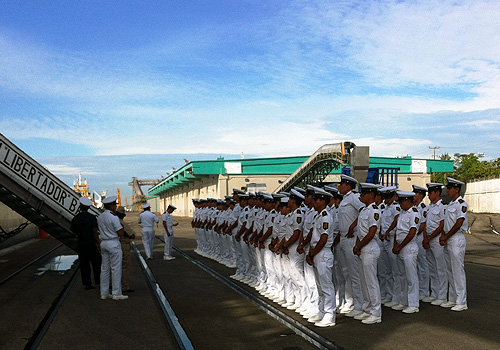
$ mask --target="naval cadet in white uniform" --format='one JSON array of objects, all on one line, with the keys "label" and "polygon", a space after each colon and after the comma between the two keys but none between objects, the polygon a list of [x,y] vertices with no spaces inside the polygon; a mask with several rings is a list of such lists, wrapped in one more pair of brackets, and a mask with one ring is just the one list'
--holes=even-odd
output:
[{"label": "naval cadet in white uniform", "polygon": [[458,180],[448,177],[447,180],[446,190],[448,195],[452,200],[448,205],[445,211],[444,230],[440,238],[440,244],[445,247],[445,256],[447,264],[449,287],[448,301],[440,306],[447,308],[451,307],[452,311],[463,311],[467,309],[466,277],[464,267],[464,259],[466,247],[466,239],[464,235],[468,227],[468,203],[461,197],[460,193],[461,187],[466,184]]},{"label": "naval cadet in white uniform", "polygon": [[178,225],[178,223],[173,223],[173,219],[171,214],[177,209],[173,204],[169,204],[166,211],[165,211],[162,216],[165,246],[164,249],[164,254],[163,259],[168,261],[176,258],[171,255],[174,237],[174,231],[173,227]]},{"label": "naval cadet in white uniform", "polygon": [[340,259],[343,271],[348,273],[344,275],[346,286],[346,305],[339,311],[349,317],[354,317],[362,313],[362,307],[364,302],[359,273],[359,257],[353,254],[353,248],[355,244],[355,237],[358,214],[361,209],[365,206],[359,199],[359,194],[355,194],[353,191],[358,184],[357,180],[352,177],[342,174],[339,186],[339,192],[344,196],[338,210],[338,218],[339,228],[341,236],[340,241],[341,252]]},{"label": "naval cadet in white uniform", "polygon": [[416,239],[419,250],[417,258],[417,266],[419,282],[419,299],[425,302],[433,301],[429,298],[430,293],[429,272],[428,262],[426,254],[426,250],[423,246],[423,233],[425,229],[428,210],[428,206],[423,201],[427,193],[427,188],[416,185],[412,185],[413,191],[415,195],[413,203],[419,212],[420,216],[420,225],[418,230]]},{"label": "naval cadet in white uniform", "polygon": [[417,268],[417,262],[418,248],[415,237],[419,227],[420,217],[418,210],[413,205],[414,192],[402,191],[397,191],[401,212],[397,222],[395,239],[393,245],[393,253],[398,256],[398,265],[401,278],[401,299],[400,304],[393,306],[392,309],[402,311],[407,314],[419,312],[419,286]]},{"label": "naval cadet in white uniform", "polygon": [[[102,259],[100,283],[100,289],[101,299],[108,299],[119,300],[126,299],[129,297],[122,294],[121,280],[122,268],[122,251],[119,237],[123,236],[124,232],[123,228],[118,217],[113,214],[117,207],[116,204],[117,196],[112,196],[104,199],[103,203],[105,210],[97,219],[99,230],[99,234]],[[109,295],[110,280],[111,278],[112,295]]]},{"label": "naval cadet in white uniform", "polygon": [[[428,193],[428,197],[431,202],[429,206],[424,234],[423,246],[427,251],[426,255],[428,260],[430,281],[430,287],[431,293],[429,298],[432,305],[440,305],[446,302],[447,297],[448,285],[444,247],[439,244],[439,239],[444,227],[444,216],[445,206],[442,202],[441,197],[442,188],[445,186],[440,183],[427,183]],[[421,301],[429,302],[429,299],[424,299]]]},{"label": "naval cadet in white uniform", "polygon": [[142,240],[147,260],[153,259],[153,248],[155,235],[155,231],[154,224],[159,222],[158,217],[150,211],[150,204],[146,204],[141,207],[145,210],[139,215],[138,223],[142,225],[142,229],[141,232],[142,236]]},{"label": "naval cadet in white uniform", "polygon": [[334,256],[332,250],[334,235],[334,231],[339,229],[336,221],[332,222],[331,216],[326,209],[326,207],[332,195],[322,189],[315,188],[314,201],[314,207],[318,213],[315,218],[313,232],[308,253],[306,257],[307,263],[314,266],[314,268],[319,295],[319,313],[308,320],[310,322],[315,322],[314,325],[320,327],[330,327],[335,325],[336,315],[336,308],[335,287],[333,283],[332,274]]},{"label": "naval cadet in white uniform", "polygon": [[361,320],[365,324],[373,324],[381,322],[381,299],[380,288],[377,273],[378,260],[380,256],[381,249],[375,238],[378,232],[380,224],[380,210],[374,202],[376,194],[378,190],[378,186],[370,183],[361,183],[361,193],[360,198],[365,207],[361,209],[358,217],[357,234],[356,243],[352,252],[360,257],[360,277],[364,300],[363,309],[363,313],[354,317],[354,319]]}]

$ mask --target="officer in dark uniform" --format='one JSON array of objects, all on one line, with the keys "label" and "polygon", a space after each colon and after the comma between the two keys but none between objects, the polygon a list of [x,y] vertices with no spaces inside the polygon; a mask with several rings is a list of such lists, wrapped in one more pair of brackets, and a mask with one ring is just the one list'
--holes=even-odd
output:
[{"label": "officer in dark uniform", "polygon": [[88,212],[89,209],[92,204],[91,200],[85,197],[80,197],[80,211],[72,220],[70,229],[78,238],[78,244],[77,248],[81,271],[82,282],[86,289],[92,289],[94,288],[91,281],[91,264],[94,275],[94,280],[95,284],[100,284],[101,257],[98,245],[99,240],[98,231],[98,226],[96,217]]}]

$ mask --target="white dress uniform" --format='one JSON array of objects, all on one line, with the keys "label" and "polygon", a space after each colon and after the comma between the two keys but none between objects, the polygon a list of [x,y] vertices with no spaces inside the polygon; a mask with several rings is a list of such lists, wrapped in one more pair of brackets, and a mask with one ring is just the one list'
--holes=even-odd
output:
[{"label": "white dress uniform", "polygon": [[[392,251],[395,233],[396,233],[396,228],[395,228],[389,232],[389,240],[385,240],[383,243],[383,253],[387,259],[388,262],[387,267],[386,289],[381,290],[381,298],[391,300],[392,305],[401,304],[401,277],[399,271],[397,256]],[[393,202],[390,205],[386,204],[381,216],[381,230],[383,235],[384,235],[397,216],[400,215],[401,210],[398,203]]]},{"label": "white dress uniform", "polygon": [[[370,242],[361,249],[360,261],[360,270],[361,284],[364,298],[363,311],[368,314],[372,315],[376,317],[381,317],[381,299],[380,288],[377,273],[378,260],[381,252],[379,245],[374,237]],[[361,210],[358,219],[358,225],[357,236],[360,241],[367,235],[371,227],[375,226],[377,229],[375,235],[376,236],[378,232],[380,223],[380,210],[376,204],[371,204]]]},{"label": "white dress uniform", "polygon": [[173,219],[170,213],[166,211],[162,214],[162,219],[166,224],[168,231],[170,235],[167,235],[167,232],[165,228],[163,228],[164,238],[165,243],[164,252],[164,258],[168,259],[172,258],[171,253],[173,244],[174,236]]},{"label": "white dress uniform", "polygon": [[466,280],[464,265],[464,261],[466,246],[466,239],[464,235],[468,227],[468,203],[460,196],[455,200],[450,202],[445,210],[444,227],[444,232],[448,233],[455,224],[459,218],[464,218],[463,224],[455,234],[449,238],[445,247],[445,256],[447,264],[449,287],[448,301],[460,305],[467,305]]},{"label": "white dress uniform", "polygon": [[105,210],[97,219],[101,243],[101,253],[102,257],[100,281],[100,289],[101,299],[109,296],[110,277],[111,277],[112,295],[122,295],[121,281],[122,267],[122,251],[121,246],[117,232],[122,228],[118,217],[112,214],[111,210]]},{"label": "white dress uniform", "polygon": [[[265,289],[271,293],[275,291],[274,287],[276,282],[276,273],[274,269],[273,260],[273,252],[270,251],[268,247],[272,240],[272,234],[263,242],[264,248],[263,247],[264,255],[264,261],[265,267],[267,274],[267,278],[265,284]],[[266,217],[264,228],[264,235],[270,227],[272,231],[273,226],[277,213],[276,209],[272,209]]]},{"label": "white dress uniform", "polygon": [[[414,307],[419,308],[419,287],[417,267],[418,246],[415,238],[413,238],[406,246],[402,248],[399,254],[397,255],[399,271],[401,278],[401,299],[400,303],[404,306]],[[398,244],[401,244],[408,234],[411,228],[415,228],[417,231],[420,224],[419,213],[415,207],[412,207],[406,211],[401,209],[396,229],[396,240]]]},{"label": "white dress uniform", "polygon": [[[315,274],[313,266],[309,265],[306,261],[304,256],[304,268],[305,290],[305,294],[303,303],[307,304],[307,313],[304,313],[304,316],[311,316],[319,314],[319,309],[318,305],[319,301],[319,293],[317,287]],[[314,221],[317,211],[313,208],[307,208],[304,217],[303,232],[303,236],[305,240],[310,231],[314,226]],[[309,251],[310,242],[309,244],[303,247],[305,254]]]},{"label": "white dress uniform", "polygon": [[319,301],[318,305],[319,311],[318,317],[322,317],[322,322],[327,321],[334,323],[336,318],[336,308],[335,287],[332,278],[332,272],[334,257],[332,251],[333,240],[334,235],[335,225],[339,225],[335,219],[333,226],[331,216],[325,209],[315,216],[313,234],[311,240],[311,248],[315,247],[319,241],[322,235],[327,235],[327,241],[322,250],[313,257],[314,261],[314,268],[319,296]]},{"label": "white dress uniform", "polygon": [[155,232],[154,224],[159,222],[158,217],[150,211],[147,210],[140,214],[138,222],[140,224],[142,224],[142,228],[141,232],[142,236],[142,240],[146,256],[148,259],[153,257],[153,248],[154,244]]},{"label": "white dress uniform", "polygon": [[[418,234],[416,238],[418,249],[419,249],[417,259],[417,268],[419,280],[419,298],[422,299],[430,295],[429,269],[426,250],[423,246],[423,232]],[[418,210],[420,215],[420,224],[426,222],[429,207],[424,203],[422,202],[415,206]]]},{"label": "white dress uniform", "polygon": [[[378,276],[382,303],[388,302],[392,300],[391,294],[393,293],[388,292],[388,280],[393,278],[390,275],[391,271],[389,258],[384,248],[385,243],[385,239],[381,240],[379,235],[383,233],[381,224],[379,224],[379,230],[375,236],[375,239],[380,248],[381,253],[378,260],[377,273]],[[386,206],[383,202],[378,206],[380,210],[380,216],[382,219],[383,215],[385,208],[386,210]]]},{"label": "white dress uniform", "polygon": [[[447,270],[444,247],[439,244],[439,240],[440,234],[429,241],[430,248],[427,251],[427,256],[429,268],[431,295],[432,297],[440,301],[445,301],[447,297],[448,281],[446,269]],[[445,208],[441,199],[435,203],[430,203],[428,211],[426,225],[426,231],[428,236],[432,234],[439,226],[444,219],[444,214]]]},{"label": "white dress uniform", "polygon": [[[301,306],[303,301],[303,292],[305,287],[304,270],[304,255],[297,252],[300,237],[288,248],[289,253],[283,260],[287,261],[288,271],[288,284],[291,294],[286,297],[286,300],[294,303],[295,309]],[[289,214],[289,218],[287,223],[286,236],[285,234],[286,240],[290,239],[296,230],[302,233],[303,221],[303,214],[301,209],[298,208]]]},{"label": "white dress uniform", "polygon": [[341,250],[340,260],[342,265],[342,270],[346,273],[345,266],[348,273],[344,275],[345,280],[347,285],[351,287],[350,289],[346,287],[346,306],[350,307],[354,305],[354,310],[361,311],[364,302],[360,280],[359,269],[359,257],[353,254],[353,250],[356,240],[356,227],[354,231],[354,237],[346,238],[350,225],[358,218],[359,210],[365,206],[359,199],[359,194],[355,194],[350,190],[344,197],[338,209],[338,219],[339,229],[341,236],[340,242]]}]

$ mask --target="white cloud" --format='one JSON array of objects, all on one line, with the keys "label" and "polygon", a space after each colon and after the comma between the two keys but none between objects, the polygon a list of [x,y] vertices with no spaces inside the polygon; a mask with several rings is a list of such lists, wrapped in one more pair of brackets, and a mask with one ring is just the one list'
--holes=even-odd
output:
[{"label": "white cloud", "polygon": [[57,176],[64,175],[78,176],[74,174],[77,174],[82,173],[86,175],[84,176],[91,175],[96,175],[97,173],[89,168],[81,167],[70,166],[62,164],[44,164],[44,168],[45,167],[52,173]]}]

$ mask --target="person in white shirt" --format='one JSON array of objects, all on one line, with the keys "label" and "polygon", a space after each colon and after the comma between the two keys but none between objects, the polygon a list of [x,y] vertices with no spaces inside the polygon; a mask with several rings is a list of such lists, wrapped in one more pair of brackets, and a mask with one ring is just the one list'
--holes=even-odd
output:
[{"label": "person in white shirt", "polygon": [[360,199],[366,206],[361,209],[358,218],[358,226],[356,242],[352,252],[360,257],[360,273],[363,295],[365,302],[363,306],[363,313],[354,317],[354,319],[361,320],[365,324],[373,324],[381,322],[381,299],[380,288],[377,273],[378,260],[380,256],[381,249],[375,238],[379,229],[380,221],[380,210],[374,202],[378,187],[377,185],[369,183],[361,183],[361,192]]},{"label": "person in white shirt", "polygon": [[401,212],[397,222],[395,239],[393,243],[393,253],[397,255],[398,260],[398,265],[401,278],[401,298],[400,304],[393,306],[391,309],[401,311],[407,314],[419,312],[419,285],[417,269],[417,262],[418,248],[415,237],[420,224],[420,215],[417,209],[413,205],[414,192],[402,191],[397,191]]},{"label": "person in white shirt", "polygon": [[430,287],[431,293],[429,299],[422,299],[425,303],[430,301],[432,305],[440,305],[446,302],[447,297],[448,285],[444,247],[439,244],[439,238],[444,227],[444,215],[445,207],[441,199],[441,195],[443,184],[439,183],[427,183],[428,192],[428,196],[431,202],[429,206],[424,234],[423,245],[427,252],[426,256],[428,260],[430,281]]},{"label": "person in white shirt", "polygon": [[464,267],[464,261],[466,246],[466,240],[464,234],[468,227],[468,203],[461,197],[460,193],[461,187],[466,184],[458,180],[448,177],[447,181],[446,190],[448,195],[452,200],[448,205],[445,211],[444,226],[444,230],[439,240],[441,245],[445,247],[445,254],[447,265],[449,288],[448,301],[439,306],[449,308],[454,311],[463,311],[467,309],[466,277]]},{"label": "person in white shirt", "polygon": [[[121,278],[122,270],[122,251],[119,239],[125,233],[118,217],[112,213],[118,208],[116,204],[117,196],[112,196],[104,199],[103,203],[105,210],[97,219],[99,230],[99,237],[101,241],[100,245],[102,258],[100,282],[100,293],[103,300],[108,299],[119,300],[128,299],[128,297],[122,294]],[[109,295],[110,280],[111,278],[112,295]]]},{"label": "person in white shirt", "polygon": [[165,243],[163,259],[169,261],[175,259],[171,254],[173,244],[174,236],[174,231],[173,227],[178,225],[178,223],[173,223],[173,219],[171,214],[177,209],[173,204],[169,204],[166,211],[162,215],[163,224],[164,238]]},{"label": "person in white shirt", "polygon": [[140,214],[139,218],[138,223],[142,225],[141,236],[142,234],[142,240],[147,260],[153,259],[153,248],[154,244],[155,232],[154,224],[159,222],[158,217],[150,211],[150,204],[144,204],[143,207],[144,212]]}]

